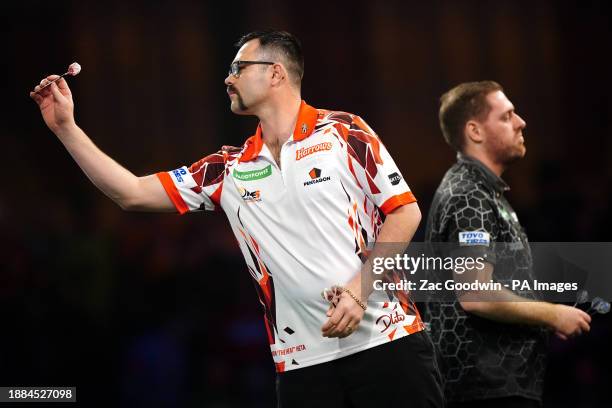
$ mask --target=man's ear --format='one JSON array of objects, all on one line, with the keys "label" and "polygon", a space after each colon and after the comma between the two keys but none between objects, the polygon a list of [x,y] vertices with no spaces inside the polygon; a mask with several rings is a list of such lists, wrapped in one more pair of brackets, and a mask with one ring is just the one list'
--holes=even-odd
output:
[{"label": "man's ear", "polygon": [[473,120],[469,120],[466,124],[464,130],[466,137],[474,143],[479,144],[483,142],[484,140],[483,130],[481,126],[477,121]]},{"label": "man's ear", "polygon": [[274,85],[279,84],[283,82],[287,77],[287,74],[284,68],[281,64],[274,64],[272,67],[272,80]]}]

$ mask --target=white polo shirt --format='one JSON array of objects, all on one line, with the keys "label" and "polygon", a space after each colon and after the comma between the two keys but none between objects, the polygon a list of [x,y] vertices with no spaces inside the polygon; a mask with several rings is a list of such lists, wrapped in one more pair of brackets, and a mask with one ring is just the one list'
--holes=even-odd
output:
[{"label": "white polo shirt", "polygon": [[315,109],[302,101],[294,133],[281,148],[279,167],[261,137],[261,127],[238,149],[226,149],[206,157],[190,166],[157,174],[172,201],[180,213],[221,208],[225,211],[243,254],[264,310],[264,320],[273,357],[278,373],[329,361],[423,330],[423,325],[415,305],[403,294],[377,294],[368,300],[368,308],[360,325],[354,333],[343,339],[322,337],[321,331],[329,304],[320,296],[322,290],[335,284],[344,285],[359,272],[378,235],[384,216],[398,207],[416,201],[400,172],[378,137],[360,117],[347,113]]}]

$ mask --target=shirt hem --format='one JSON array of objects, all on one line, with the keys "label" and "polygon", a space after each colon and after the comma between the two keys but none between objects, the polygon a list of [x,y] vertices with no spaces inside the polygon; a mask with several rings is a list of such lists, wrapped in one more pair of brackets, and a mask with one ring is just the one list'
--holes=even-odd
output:
[{"label": "shirt hem", "polygon": [[461,403],[473,401],[480,401],[492,399],[511,397],[519,397],[536,401],[541,402],[543,398],[541,395],[539,396],[532,393],[523,393],[519,392],[509,393],[504,392],[494,393],[490,393],[490,390],[487,390],[488,394],[482,397],[477,397],[469,396],[454,398],[448,398],[446,402],[454,402]]},{"label": "shirt hem", "polygon": [[398,207],[412,203],[417,201],[415,197],[411,191],[407,191],[407,192],[400,194],[394,196],[385,201],[380,207],[380,208],[385,215],[387,215]]},{"label": "shirt hem", "polygon": [[174,205],[178,212],[182,215],[189,212],[189,208],[181,197],[179,192],[168,173],[164,172],[161,172],[156,174],[162,185],[166,193]]},{"label": "shirt hem", "polygon": [[[381,336],[379,340],[353,346],[347,349],[344,349],[340,352],[329,353],[309,360],[303,361],[298,366],[294,366],[285,364],[282,371],[277,370],[277,373],[285,372],[299,369],[340,359],[341,358],[349,356],[358,352],[364,351],[383,344],[389,343],[424,330],[424,326],[422,323],[417,331],[410,333],[405,333],[399,336],[396,335],[392,340],[389,340],[387,336]],[[278,367],[279,362],[274,361],[275,365]]]}]

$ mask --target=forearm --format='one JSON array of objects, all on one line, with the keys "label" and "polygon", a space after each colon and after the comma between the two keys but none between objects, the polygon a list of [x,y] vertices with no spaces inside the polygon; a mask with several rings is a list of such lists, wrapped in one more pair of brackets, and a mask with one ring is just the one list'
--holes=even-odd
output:
[{"label": "forearm", "polygon": [[124,209],[132,208],[136,201],[135,193],[139,191],[139,178],[119,164],[99,149],[85,133],[75,123],[58,132],[57,130],[56,134],[67,150],[92,183],[97,187],[106,195]]},{"label": "forearm", "polygon": [[[470,291],[457,294],[460,303],[464,310],[480,317],[504,323],[511,323],[543,326],[555,330],[560,337],[565,338],[590,330],[590,316],[579,309],[561,304],[554,304],[546,302],[535,301],[524,298],[507,289],[502,287],[499,291]],[[485,261],[485,267],[481,269],[470,269],[461,274],[454,273],[455,281],[464,282],[491,282],[493,271],[493,265]]]},{"label": "forearm", "polygon": [[51,75],[41,81],[30,94],[39,107],[45,124],[53,131],[86,175],[100,190],[124,209],[150,211],[175,211],[174,205],[165,191],[161,183],[155,175],[137,177],[121,166],[98,148],[90,139],[76,124],[74,120],[74,105],[71,92],[65,80],[57,75]]},{"label": "forearm", "polygon": [[412,203],[398,208],[388,214],[382,226],[375,245],[367,260],[358,274],[344,286],[351,294],[341,293],[339,302],[331,306],[327,313],[328,319],[322,327],[322,335],[328,337],[346,337],[358,326],[364,314],[367,301],[373,289],[372,284],[373,280],[372,261],[373,257],[382,257],[393,256],[404,251],[412,238],[419,224],[421,216],[420,211],[416,203]]},{"label": "forearm", "polygon": [[[465,296],[461,298],[460,303],[465,310],[478,316],[499,322],[534,325],[544,326],[554,328],[557,317],[556,305],[546,302],[532,301],[519,296],[504,288],[500,291],[492,292],[482,292],[471,296]],[[476,300],[478,298],[483,300]]]},{"label": "forearm", "polygon": [[394,257],[398,254],[403,254],[417,229],[421,219],[420,209],[416,203],[412,203],[400,207],[388,214],[381,228],[375,244],[366,261],[362,267],[361,272],[355,279],[359,280],[363,299],[367,299],[373,290],[373,283],[375,279],[380,279],[380,276],[373,273],[372,267],[372,263],[375,258],[379,258]]}]

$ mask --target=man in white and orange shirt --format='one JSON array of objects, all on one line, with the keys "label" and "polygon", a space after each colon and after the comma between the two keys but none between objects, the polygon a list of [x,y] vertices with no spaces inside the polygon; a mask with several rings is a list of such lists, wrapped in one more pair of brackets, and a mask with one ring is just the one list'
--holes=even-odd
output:
[{"label": "man in white and orange shirt", "polygon": [[[260,122],[256,131],[241,148],[226,148],[187,167],[138,178],[99,150],[74,121],[72,96],[64,78],[41,90],[58,76],[48,76],[30,94],[40,107],[44,119],[93,183],[125,210],[135,210],[188,212],[221,208],[226,213],[256,287],[264,312],[264,320],[277,373],[279,406],[364,407],[404,404],[413,407],[442,406],[438,369],[434,361],[433,348],[415,306],[404,293],[372,293],[371,259],[388,251],[383,243],[402,243],[402,251],[412,237],[420,221],[420,211],[405,181],[380,139],[361,118],[353,114],[312,108],[301,99],[303,57],[299,40],[285,31],[258,31],[246,35],[237,43],[238,51],[225,81],[233,113],[257,116]],[[331,304],[320,293],[331,286],[337,288]],[[402,396],[388,390],[401,380]]]}]

